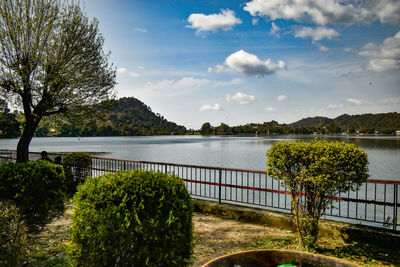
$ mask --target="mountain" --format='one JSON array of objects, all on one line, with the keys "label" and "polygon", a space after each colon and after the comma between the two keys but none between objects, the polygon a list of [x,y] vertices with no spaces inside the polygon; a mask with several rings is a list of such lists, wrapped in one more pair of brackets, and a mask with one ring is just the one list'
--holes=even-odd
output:
[{"label": "mountain", "polygon": [[82,123],[77,124],[73,124],[67,120],[62,118],[44,118],[41,122],[36,132],[36,136],[126,136],[184,134],[186,130],[185,126],[180,126],[173,122],[166,120],[162,115],[154,113],[151,108],[139,100],[133,97],[125,97],[117,100],[112,100],[94,107],[99,110],[106,104],[111,107],[111,111],[107,112],[102,112],[100,116],[96,118],[87,120]]},{"label": "mountain", "polygon": [[307,117],[309,118],[305,118],[293,123],[289,124],[289,126],[294,127],[326,127],[330,126],[335,123],[333,119],[328,118],[324,117]]},{"label": "mountain", "polygon": [[368,114],[356,115],[352,115],[344,114],[333,119],[328,118],[324,117],[311,117],[303,119],[288,125],[291,127],[335,127],[340,128],[344,131],[350,130],[358,130],[364,132],[370,132],[376,130],[387,133],[391,133],[396,130],[400,130],[400,113],[395,112],[391,113]]}]

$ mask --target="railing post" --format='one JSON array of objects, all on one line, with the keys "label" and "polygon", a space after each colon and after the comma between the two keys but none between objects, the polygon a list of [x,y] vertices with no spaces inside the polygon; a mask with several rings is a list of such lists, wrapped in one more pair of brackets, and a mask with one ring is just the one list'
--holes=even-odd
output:
[{"label": "railing post", "polygon": [[218,182],[219,190],[219,196],[218,200],[219,198],[219,203],[221,203],[222,185],[221,187],[222,181],[222,170],[219,170],[219,184]]},{"label": "railing post", "polygon": [[165,174],[167,174],[167,170],[168,168],[167,167],[169,166],[165,165]]},{"label": "railing post", "polygon": [[393,230],[397,230],[397,221],[398,211],[397,213],[398,205],[398,184],[394,184],[394,202],[393,219]]}]

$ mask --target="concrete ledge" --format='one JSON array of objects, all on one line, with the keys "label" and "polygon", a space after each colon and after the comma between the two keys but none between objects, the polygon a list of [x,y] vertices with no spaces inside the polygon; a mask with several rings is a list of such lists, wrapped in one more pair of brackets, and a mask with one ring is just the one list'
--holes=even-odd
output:
[{"label": "concrete ledge", "polygon": [[[287,230],[296,231],[295,227],[292,221],[290,214],[249,207],[238,206],[236,205],[205,200],[193,199],[193,203],[196,211],[206,213],[214,214],[226,218],[233,219],[238,221],[254,223]],[[319,223],[320,232],[319,233],[320,236],[333,236],[337,238],[341,238],[347,241],[353,241],[373,244],[390,249],[400,249],[400,233],[389,230],[372,227],[339,222],[329,220],[321,219]]]}]

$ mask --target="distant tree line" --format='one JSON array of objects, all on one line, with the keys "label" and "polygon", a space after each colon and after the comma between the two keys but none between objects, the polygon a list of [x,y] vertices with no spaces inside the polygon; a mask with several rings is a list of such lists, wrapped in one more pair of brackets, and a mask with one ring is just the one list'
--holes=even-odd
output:
[{"label": "distant tree line", "polygon": [[400,130],[400,113],[383,113],[385,114],[342,115],[334,119],[322,117],[307,118],[291,124],[280,124],[273,120],[269,122],[257,123],[251,123],[244,125],[232,126],[222,123],[218,126],[213,126],[208,122],[203,123],[203,124],[199,131],[203,135],[249,135],[292,134],[339,134],[343,133],[352,134],[393,134],[398,130]]},{"label": "distant tree line", "polygon": [[[213,126],[208,122],[203,123],[199,130],[187,129],[167,120],[161,115],[152,111],[150,107],[134,97],[128,97],[115,100],[109,100],[91,107],[98,114],[89,118],[83,118],[80,122],[70,121],[67,117],[53,116],[43,118],[36,131],[35,136],[130,136],[198,134],[205,135],[261,135],[284,134],[338,134],[343,133],[354,134],[359,133],[374,134],[378,133],[385,134],[393,134],[400,129],[400,113],[349,115],[345,114],[333,119],[322,117],[306,118],[291,124],[280,124],[276,121],[257,123],[249,123],[244,125],[232,126],[222,123],[218,126]],[[24,121],[23,113],[16,111],[10,112],[6,102],[0,99],[0,138],[15,138],[20,136]]]}]

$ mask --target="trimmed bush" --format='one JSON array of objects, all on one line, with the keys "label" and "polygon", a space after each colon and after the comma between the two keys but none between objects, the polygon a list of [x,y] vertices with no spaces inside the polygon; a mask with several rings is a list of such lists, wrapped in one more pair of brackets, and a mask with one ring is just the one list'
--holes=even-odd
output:
[{"label": "trimmed bush", "polygon": [[86,153],[79,152],[75,152],[65,156],[63,161],[63,165],[65,173],[67,196],[71,197],[75,194],[77,186],[85,181],[87,177],[91,177],[91,166],[92,160],[90,155]]},{"label": "trimmed bush", "polygon": [[83,185],[79,186],[74,198],[75,209],[72,217],[71,240],[69,255],[73,265],[82,266],[189,266],[193,249],[192,226],[193,207],[190,196],[182,179],[158,172],[136,170],[132,172],[118,172],[87,180]]},{"label": "trimmed bush", "polygon": [[23,263],[26,257],[27,239],[27,228],[23,222],[20,217],[19,212],[16,206],[10,203],[0,201],[0,266],[12,267],[17,266],[22,266]]},{"label": "trimmed bush", "polygon": [[57,217],[63,214],[65,208],[64,206],[65,194],[64,173],[61,166],[56,165],[50,162],[41,160],[24,163],[6,163],[0,165],[0,200],[6,200],[13,201],[20,211],[21,217],[26,223],[30,232],[36,232]]},{"label": "trimmed bush", "polygon": [[338,196],[340,192],[346,192],[350,190],[358,190],[359,186],[369,178],[368,171],[368,156],[364,151],[353,144],[341,142],[329,142],[316,139],[309,143],[301,142],[279,142],[274,144],[267,153],[267,174],[271,177],[285,182],[285,186],[290,190],[291,194],[292,207],[293,215],[296,227],[299,234],[301,245],[307,249],[314,249],[316,244],[319,229],[318,228],[319,219],[323,215],[330,204],[333,197]]}]

